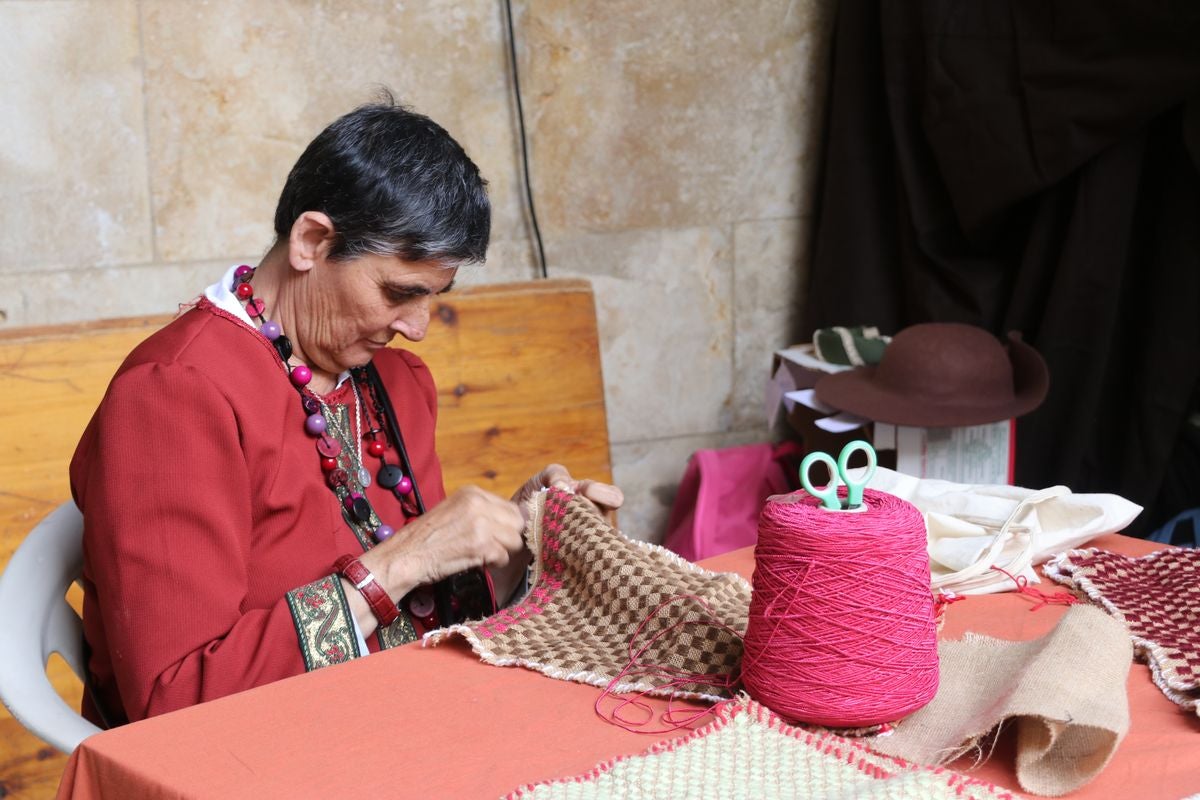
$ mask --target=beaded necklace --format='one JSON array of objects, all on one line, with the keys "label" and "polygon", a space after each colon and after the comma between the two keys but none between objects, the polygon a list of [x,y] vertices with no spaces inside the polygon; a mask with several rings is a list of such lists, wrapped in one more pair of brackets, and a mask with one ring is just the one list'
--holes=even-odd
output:
[{"label": "beaded necklace", "polygon": [[[343,406],[336,411],[307,386],[312,380],[312,369],[302,364],[293,366],[289,363],[294,349],[278,322],[264,318],[265,302],[254,296],[251,282],[256,270],[246,264],[235,269],[232,291],[244,303],[248,314],[258,320],[260,333],[272,344],[293,387],[297,390],[306,416],[305,430],[315,441],[321,468],[344,510],[346,520],[366,549],[393,536],[396,529],[380,520],[363,491],[373,482],[363,460],[363,439],[370,436],[366,452],[382,462],[376,476],[380,485],[394,493],[406,518],[424,512],[419,503],[412,503],[410,497],[417,491],[408,463],[402,468],[386,461],[386,437],[377,397],[375,403],[376,421],[369,431],[364,432],[364,399],[359,389],[361,371],[353,370],[350,378],[354,401],[354,420],[342,419]],[[402,442],[396,442],[396,448],[403,461],[407,460]]]},{"label": "beaded necklace", "polygon": [[[371,484],[371,477],[362,460],[362,440],[369,436],[366,451],[382,463],[374,479],[397,498],[405,518],[421,515],[425,510],[398,424],[381,381],[371,365],[350,369],[357,427],[328,406],[324,399],[307,387],[313,378],[309,366],[289,364],[294,348],[279,323],[265,318],[265,302],[255,297],[250,283],[256,270],[248,265],[240,265],[234,272],[232,291],[245,305],[247,313],[258,320],[260,333],[272,344],[293,387],[298,391],[306,416],[305,429],[314,439],[326,480],[342,504],[344,517],[365,550],[393,536],[396,530],[381,521],[365,495],[365,488]],[[496,610],[490,575],[483,569],[473,568],[437,582],[430,592],[420,586],[406,598],[410,615],[421,620],[427,629],[467,618],[487,616]],[[359,389],[360,382],[371,396],[372,427],[363,433],[365,401]],[[389,464],[386,458],[388,430],[401,465]]]}]

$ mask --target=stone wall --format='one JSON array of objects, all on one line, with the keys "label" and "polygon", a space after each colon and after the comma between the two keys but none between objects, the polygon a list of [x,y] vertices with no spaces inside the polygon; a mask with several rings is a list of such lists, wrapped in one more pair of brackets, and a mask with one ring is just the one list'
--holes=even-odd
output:
[{"label": "stone wall", "polygon": [[[273,207],[286,172],[303,147],[325,124],[387,86],[403,101],[437,120],[462,142],[489,180],[495,212],[490,263],[463,276],[462,283],[526,280],[538,274],[524,203],[502,0],[424,0],[407,4],[374,0],[0,0],[0,104],[6,113],[0,142],[0,328],[173,311],[233,262],[257,260],[270,243]],[[804,270],[832,0],[515,1],[514,15],[535,195],[551,276],[587,276],[596,287],[615,474],[630,499],[621,522],[629,535],[657,540],[690,451],[765,438],[761,396],[771,350],[791,340]]]}]

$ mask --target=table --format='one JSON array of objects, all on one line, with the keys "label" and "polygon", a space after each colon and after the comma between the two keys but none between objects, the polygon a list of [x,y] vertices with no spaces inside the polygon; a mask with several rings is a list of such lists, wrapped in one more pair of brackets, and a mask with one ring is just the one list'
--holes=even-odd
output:
[{"label": "table", "polygon": [[[592,710],[599,688],[550,679],[532,671],[483,665],[464,644],[426,648],[410,645],[102,733],[85,740],[69,760],[59,791],[59,798],[138,797],[294,798],[323,796],[493,798],[529,782],[577,774],[615,756],[638,754],[665,737],[632,733],[599,720]],[[1070,798],[1136,797],[1140,800],[1175,800],[1200,791],[1200,720],[1167,700],[1151,682],[1147,666],[1134,664],[1128,682],[1132,721],[1130,732],[1104,773]],[[1050,605],[1032,613],[1029,598],[1008,593],[971,598],[949,606],[942,638],[957,638],[968,630],[1008,639],[1032,639],[1050,631],[1066,609]],[[1017,790],[1011,756],[1002,741],[992,759],[973,774]],[[708,560],[704,566],[749,575],[753,568],[752,550],[744,549]],[[1157,549],[1156,545],[1112,534],[1089,544],[1136,556]]]}]

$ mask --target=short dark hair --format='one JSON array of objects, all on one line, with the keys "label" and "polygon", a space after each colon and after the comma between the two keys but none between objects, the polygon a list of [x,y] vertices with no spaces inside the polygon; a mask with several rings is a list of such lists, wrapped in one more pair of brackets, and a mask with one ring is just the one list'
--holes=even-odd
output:
[{"label": "short dark hair", "polygon": [[364,105],[334,121],[310,143],[289,173],[277,206],[274,225],[278,240],[286,240],[296,219],[305,211],[321,211],[332,220],[337,238],[328,256],[333,260],[349,260],[364,254],[397,255],[409,261],[441,261],[451,266],[484,261],[490,233],[490,206],[484,178],[463,149],[438,123],[399,104],[388,94],[378,102]]}]

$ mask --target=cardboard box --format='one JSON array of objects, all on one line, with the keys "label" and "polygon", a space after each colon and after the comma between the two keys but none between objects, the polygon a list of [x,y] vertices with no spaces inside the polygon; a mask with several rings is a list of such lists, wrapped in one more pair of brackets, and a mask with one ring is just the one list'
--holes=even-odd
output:
[{"label": "cardboard box", "polygon": [[[788,427],[809,453],[818,449],[836,456],[845,444],[862,438],[875,446],[881,466],[921,478],[935,478],[970,484],[1012,484],[1015,459],[1015,420],[1009,420],[978,426],[950,428],[923,428],[891,425],[853,417],[819,405],[803,391],[812,389],[823,374],[840,371],[847,368],[822,363],[814,357],[810,345],[800,345],[775,352],[767,396],[768,424],[774,427],[781,412],[785,414]],[[860,455],[858,462],[852,460],[850,466],[865,466],[865,458]]]}]

